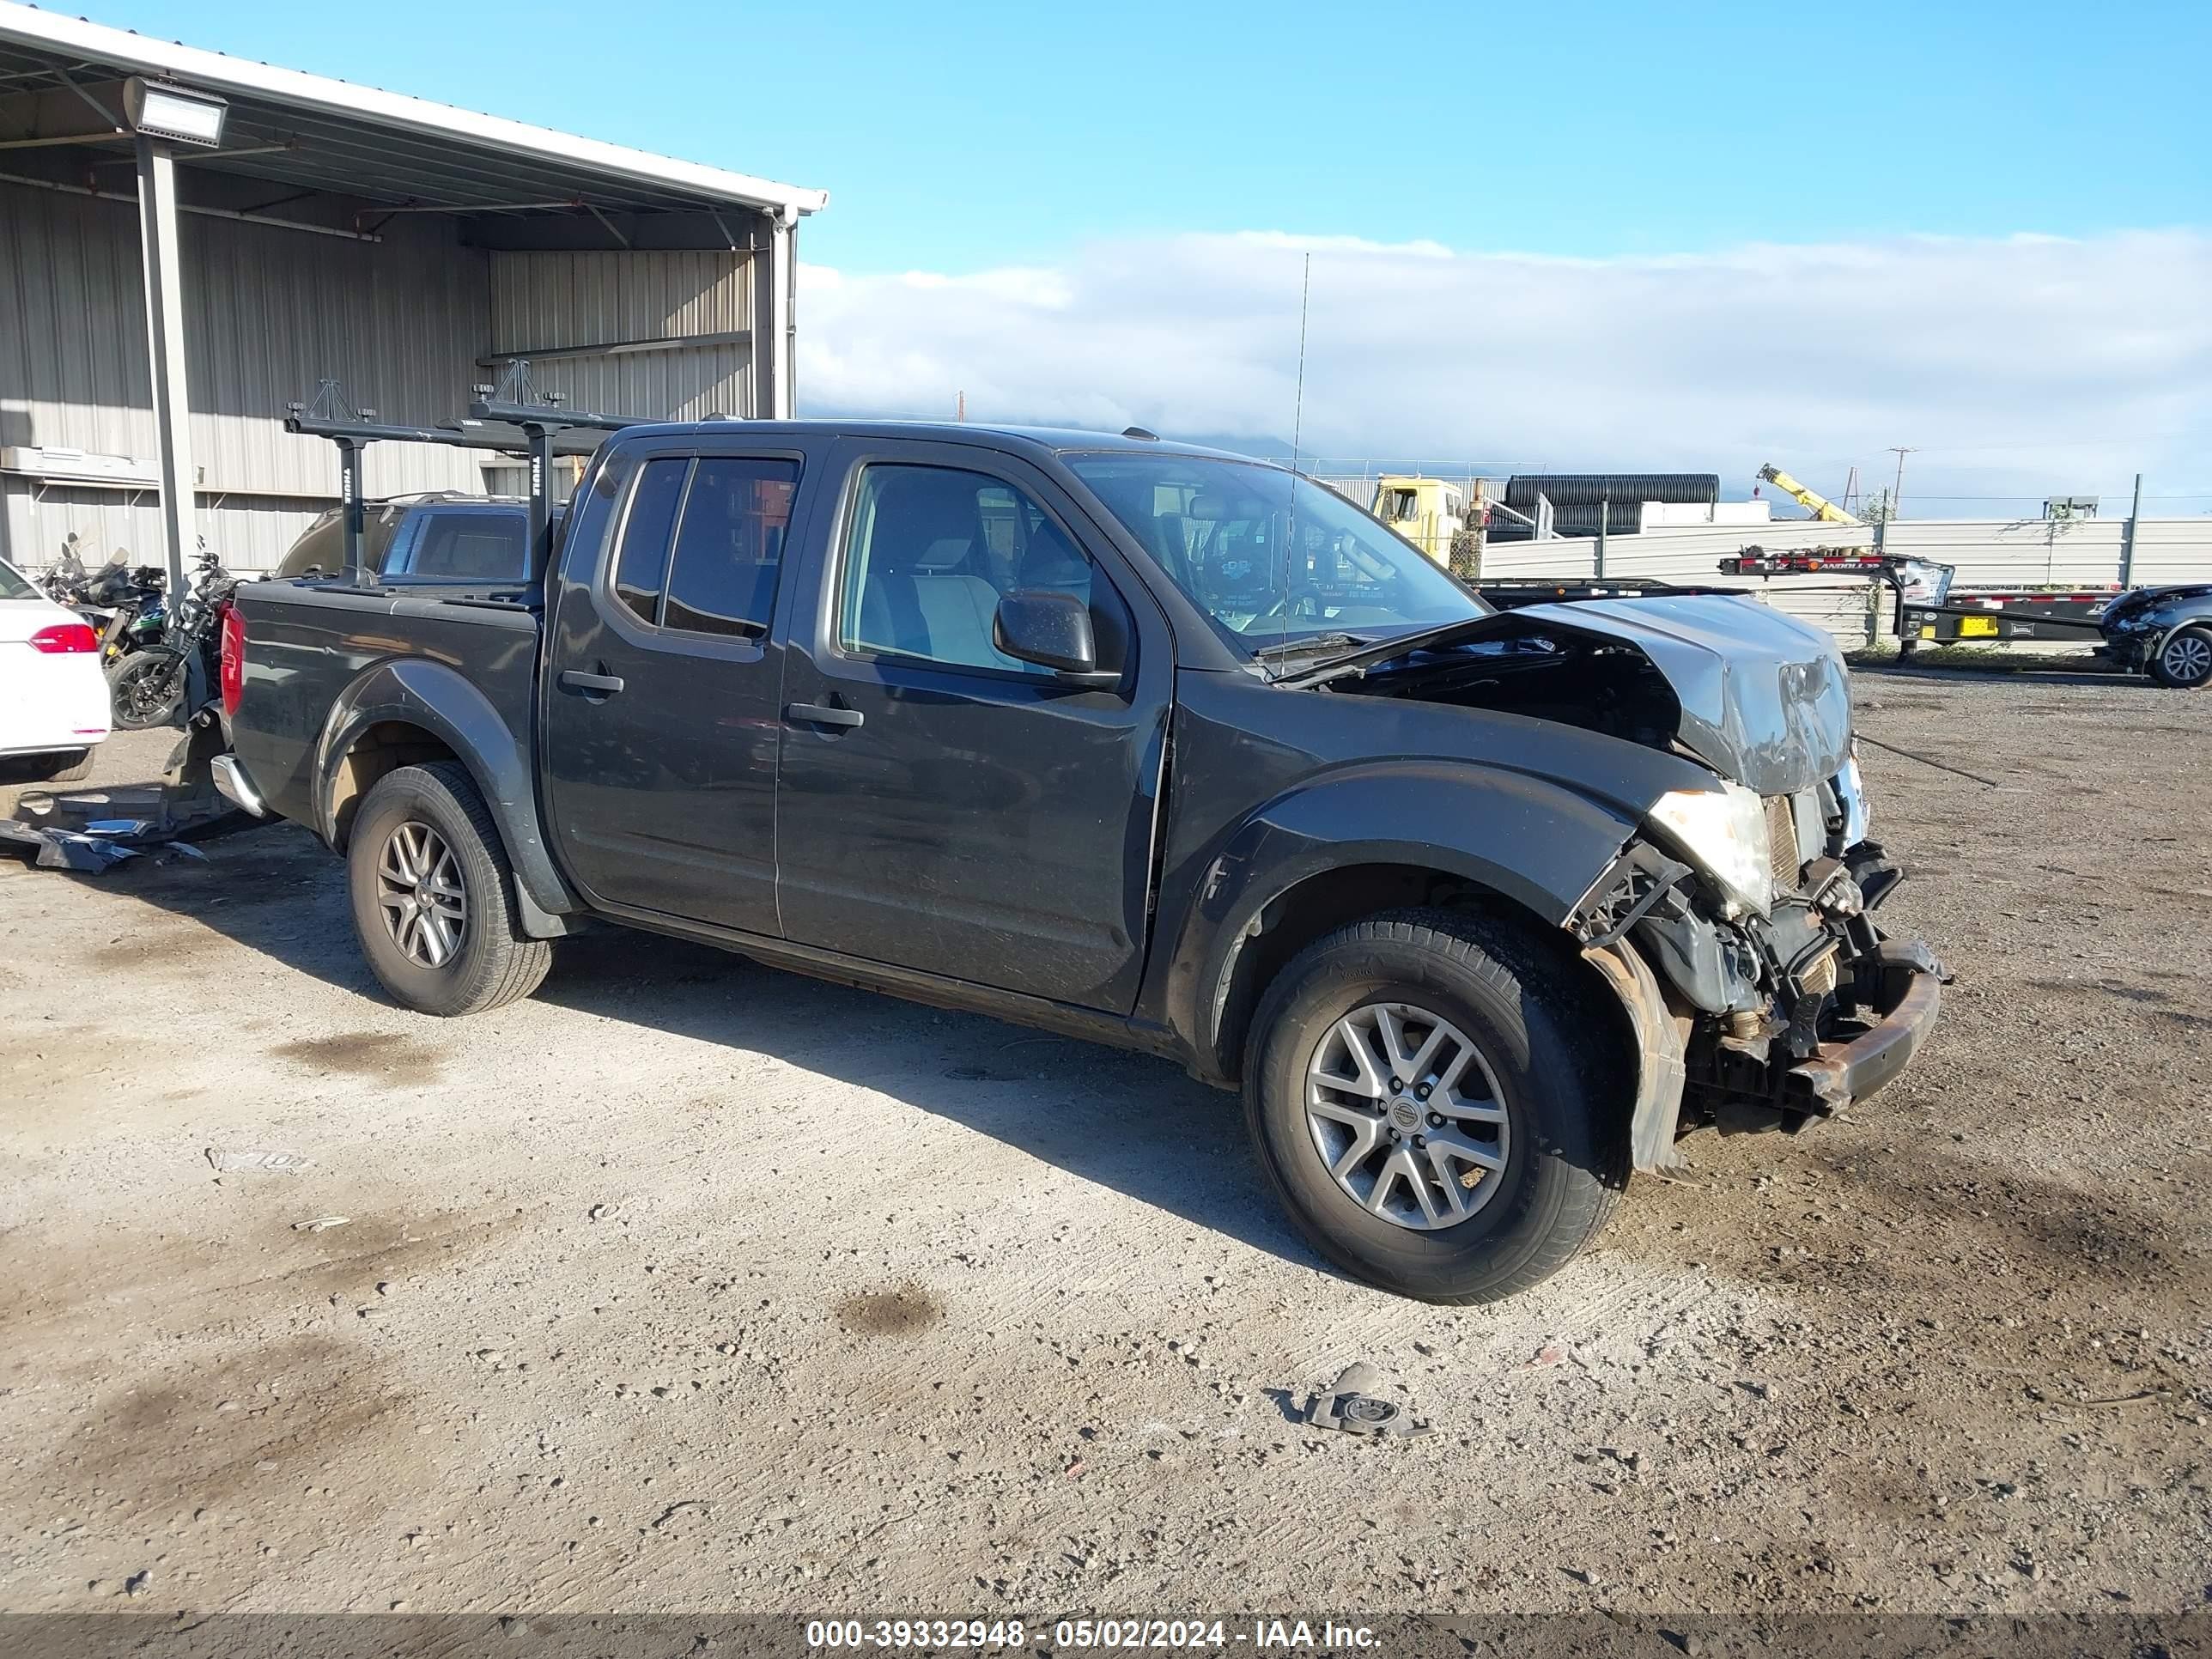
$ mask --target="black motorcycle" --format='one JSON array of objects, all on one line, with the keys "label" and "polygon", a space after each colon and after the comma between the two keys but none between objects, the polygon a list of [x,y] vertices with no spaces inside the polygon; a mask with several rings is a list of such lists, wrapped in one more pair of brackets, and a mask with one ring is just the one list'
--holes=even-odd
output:
[{"label": "black motorcycle", "polygon": [[202,544],[194,585],[165,619],[164,636],[119,655],[106,665],[114,726],[132,730],[182,723],[189,701],[204,697],[217,680],[222,617],[240,579],[225,571],[218,557]]},{"label": "black motorcycle", "polygon": [[103,668],[137,651],[161,642],[166,629],[166,573],[157,566],[131,567],[122,549],[96,569],[88,570],[78,557],[72,535],[58,561],[46,572],[41,584],[49,597],[71,610],[94,631]]},{"label": "black motorcycle", "polygon": [[86,588],[86,602],[103,615],[98,626],[100,659],[104,668],[112,666],[120,659],[161,644],[167,629],[166,595],[167,575],[159,567],[143,566],[131,568],[111,563],[94,576]]},{"label": "black motorcycle", "polygon": [[66,537],[60,556],[38,580],[49,599],[76,610],[87,603],[86,592],[92,580],[76,551],[78,538],[74,532]]}]

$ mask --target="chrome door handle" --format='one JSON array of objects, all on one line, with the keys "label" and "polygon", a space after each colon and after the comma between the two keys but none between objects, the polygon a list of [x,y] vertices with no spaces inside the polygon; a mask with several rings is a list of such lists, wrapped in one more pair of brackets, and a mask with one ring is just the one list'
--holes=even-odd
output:
[{"label": "chrome door handle", "polygon": [[864,714],[859,710],[812,703],[793,703],[786,708],[787,720],[797,722],[850,728],[860,726],[864,722]]},{"label": "chrome door handle", "polygon": [[624,680],[620,677],[571,670],[562,672],[558,677],[558,684],[564,688],[605,696],[619,693],[624,688]]}]

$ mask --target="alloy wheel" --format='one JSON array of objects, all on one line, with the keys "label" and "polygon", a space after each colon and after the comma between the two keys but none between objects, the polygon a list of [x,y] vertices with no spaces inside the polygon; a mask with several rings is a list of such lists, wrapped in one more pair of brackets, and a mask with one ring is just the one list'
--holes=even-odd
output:
[{"label": "alloy wheel", "polygon": [[2169,678],[2178,684],[2193,685],[2212,676],[2212,641],[2193,631],[2179,632],[2166,642],[2161,653],[2161,665]]},{"label": "alloy wheel", "polygon": [[417,964],[436,969],[451,962],[465,943],[470,917],[466,889],[459,860],[434,827],[410,819],[396,826],[388,836],[377,861],[378,903],[387,929],[403,953]]},{"label": "alloy wheel", "polygon": [[159,723],[174,701],[182,669],[181,661],[173,662],[149,655],[121,673],[118,692],[118,715],[132,726],[141,727]]},{"label": "alloy wheel", "polygon": [[1366,1212],[1401,1227],[1426,1231],[1457,1225],[1481,1212],[1499,1188],[1511,1152],[1511,1121],[1494,1075],[1471,1039],[1448,1019],[1408,1002],[1364,1004],[1334,1023],[1317,1042],[1307,1066],[1306,1116],[1315,1148],[1340,1189]]}]

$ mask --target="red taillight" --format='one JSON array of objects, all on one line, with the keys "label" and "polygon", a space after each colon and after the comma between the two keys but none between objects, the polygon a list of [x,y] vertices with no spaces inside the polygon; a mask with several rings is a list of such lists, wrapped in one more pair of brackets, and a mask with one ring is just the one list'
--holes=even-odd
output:
[{"label": "red taillight", "polygon": [[35,649],[43,653],[90,653],[97,651],[99,641],[94,630],[82,623],[52,625],[33,634],[28,642]]},{"label": "red taillight", "polygon": [[220,630],[219,692],[224,715],[234,717],[243,699],[243,661],[246,641],[246,631],[242,616],[234,603],[223,604]]}]

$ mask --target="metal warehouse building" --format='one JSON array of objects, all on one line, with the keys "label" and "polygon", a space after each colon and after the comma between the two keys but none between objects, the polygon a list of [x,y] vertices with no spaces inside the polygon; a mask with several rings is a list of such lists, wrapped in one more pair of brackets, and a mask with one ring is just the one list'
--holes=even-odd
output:
[{"label": "metal warehouse building", "polygon": [[[328,380],[385,423],[450,422],[516,359],[527,359],[536,388],[574,407],[660,417],[787,416],[793,411],[794,248],[799,220],[825,204],[824,194],[135,34],[0,0],[0,556],[32,569],[52,564],[72,538],[88,565],[126,548],[133,562],[162,562],[173,532],[201,536],[235,570],[271,568],[301,529],[338,500],[339,465],[331,443],[284,432],[284,412]],[[519,491],[523,465],[497,453],[385,443],[367,450],[364,493]],[[191,511],[169,525],[163,483],[189,477]]]}]

